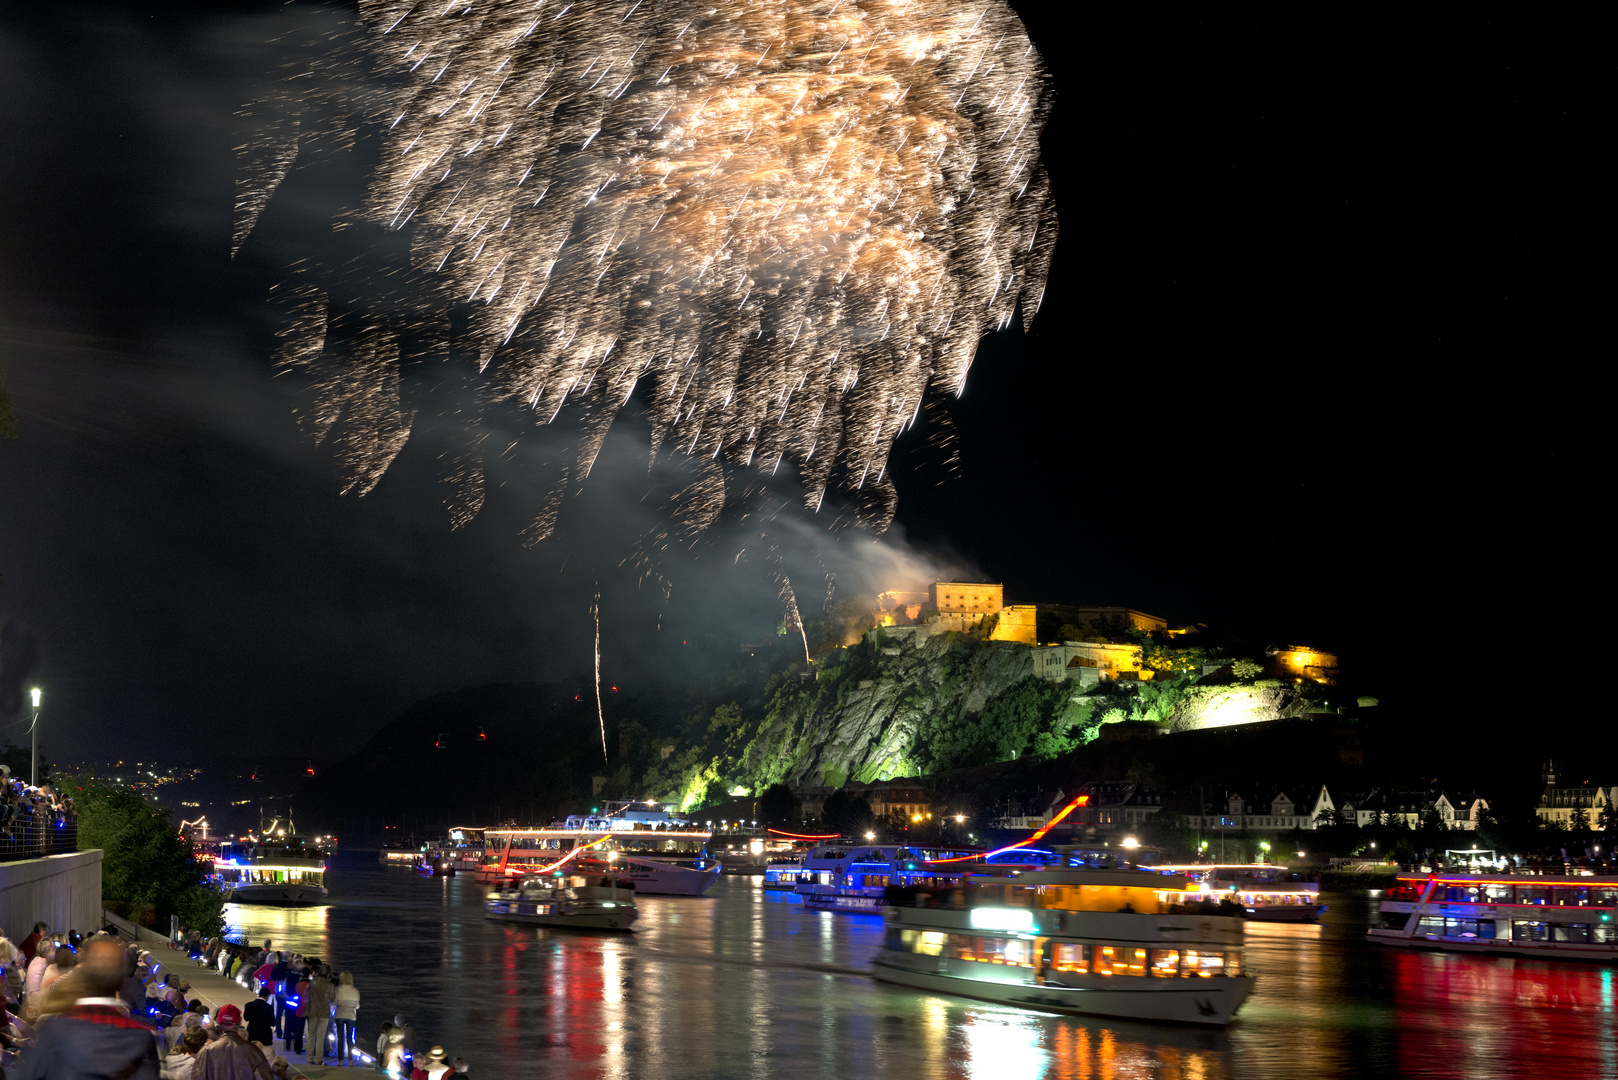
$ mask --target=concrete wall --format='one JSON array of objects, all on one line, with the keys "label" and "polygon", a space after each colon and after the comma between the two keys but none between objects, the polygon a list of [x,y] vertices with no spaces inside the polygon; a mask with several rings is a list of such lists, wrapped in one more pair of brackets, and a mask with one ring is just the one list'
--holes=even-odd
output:
[{"label": "concrete wall", "polygon": [[15,862],[0,863],[0,928],[14,941],[20,941],[30,933],[35,922],[44,921],[54,929],[75,929],[86,935],[102,925],[102,850],[92,850]]}]

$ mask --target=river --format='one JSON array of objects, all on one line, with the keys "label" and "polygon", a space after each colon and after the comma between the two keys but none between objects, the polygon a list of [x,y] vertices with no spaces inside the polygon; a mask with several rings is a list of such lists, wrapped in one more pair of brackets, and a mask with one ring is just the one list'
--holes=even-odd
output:
[{"label": "river", "polygon": [[352,972],[362,996],[360,1031],[373,1047],[380,1022],[404,1011],[415,1025],[419,1050],[437,1043],[471,1061],[476,1077],[653,1080],[836,1078],[840,1080],[1076,1080],[1120,1076],[1173,1080],[1308,1080],[1351,1077],[1618,1077],[1612,968],[1412,952],[1368,945],[1362,939],[1373,905],[1367,898],[1328,895],[1329,911],[1320,926],[1249,924],[1247,962],[1259,980],[1235,1024],[1223,1032],[1044,1015],[886,986],[864,975],[881,941],[880,918],[807,911],[789,894],[762,891],[753,878],[723,877],[706,899],[642,897],[636,932],[625,936],[536,929],[485,921],[480,904],[485,889],[470,877],[424,878],[352,854],[337,861],[328,877],[332,903],[315,909],[227,908],[231,929],[325,959]]}]

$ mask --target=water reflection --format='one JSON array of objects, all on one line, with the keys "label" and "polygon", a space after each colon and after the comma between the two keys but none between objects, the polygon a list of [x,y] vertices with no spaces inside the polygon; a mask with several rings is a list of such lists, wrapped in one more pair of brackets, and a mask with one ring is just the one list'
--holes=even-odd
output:
[{"label": "water reflection", "polygon": [[880,919],[808,911],[789,894],[761,892],[752,878],[721,879],[710,898],[643,898],[636,934],[614,936],[527,928],[485,921],[480,910],[483,888],[470,878],[426,879],[373,864],[344,861],[329,875],[333,904],[312,909],[230,908],[230,920],[256,942],[267,938],[351,969],[362,996],[360,1034],[373,1042],[381,1021],[407,1011],[424,1042],[470,1058],[482,1076],[631,1080],[830,1077],[879,1080],[1088,1080],[1125,1075],[1170,1080],[1320,1079],[1361,1076],[1499,1077],[1618,1074],[1611,970],[1369,947],[1363,940],[1370,902],[1334,896],[1327,922],[1319,926],[1252,925],[1248,958],[1260,980],[1238,1023],[1226,1032],[1047,1016],[878,984],[864,974],[882,939]]}]

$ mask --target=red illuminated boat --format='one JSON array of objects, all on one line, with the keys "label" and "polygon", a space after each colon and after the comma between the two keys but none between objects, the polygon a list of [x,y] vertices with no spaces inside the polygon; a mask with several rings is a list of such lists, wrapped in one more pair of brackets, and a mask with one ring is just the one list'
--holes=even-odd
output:
[{"label": "red illuminated boat", "polygon": [[1388,890],[1380,906],[1382,924],[1367,931],[1370,942],[1395,946],[1555,959],[1589,960],[1612,963],[1618,960],[1618,877],[1557,875],[1493,875],[1434,873],[1426,875],[1400,874],[1398,887]]}]

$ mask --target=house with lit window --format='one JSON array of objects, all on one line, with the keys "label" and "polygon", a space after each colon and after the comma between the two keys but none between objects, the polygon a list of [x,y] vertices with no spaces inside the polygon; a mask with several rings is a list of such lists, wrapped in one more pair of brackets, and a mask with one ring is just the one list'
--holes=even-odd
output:
[{"label": "house with lit window", "polygon": [[1345,801],[1341,808],[1344,818],[1363,828],[1378,824],[1414,829],[1421,828],[1431,812],[1449,829],[1475,830],[1483,812],[1490,809],[1486,799],[1474,792],[1447,792],[1440,790],[1404,791],[1372,789],[1368,792]]},{"label": "house with lit window", "polygon": [[1139,645],[1065,641],[1059,645],[1037,645],[1032,649],[1033,671],[1037,677],[1053,683],[1073,682],[1082,686],[1101,682],[1138,677],[1142,670],[1142,649]]},{"label": "house with lit window", "polygon": [[1302,792],[1314,792],[1295,801],[1287,792],[1279,790],[1256,798],[1237,792],[1226,792],[1221,802],[1207,807],[1199,814],[1194,809],[1187,815],[1193,825],[1199,825],[1205,831],[1226,830],[1232,832],[1280,834],[1296,829],[1313,830],[1324,813],[1336,809],[1326,786],[1309,784],[1296,789]]}]

